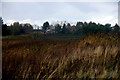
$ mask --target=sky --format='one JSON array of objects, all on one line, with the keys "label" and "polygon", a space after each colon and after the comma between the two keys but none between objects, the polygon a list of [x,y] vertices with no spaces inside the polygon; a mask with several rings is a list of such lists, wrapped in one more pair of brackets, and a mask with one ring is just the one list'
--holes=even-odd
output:
[{"label": "sky", "polygon": [[2,4],[2,17],[4,21],[4,23],[9,24],[13,23],[14,22],[19,21],[21,23],[31,23],[32,25],[36,24],[40,26],[42,26],[42,25],[45,21],[49,21],[50,25],[51,24],[55,22],[65,21],[70,23],[75,24],[79,21],[83,21],[81,22],[88,21],[86,22],[92,21],[98,23],[104,24],[109,23],[113,25],[116,25],[114,24],[118,23],[118,3],[116,2],[82,2],[14,2],[10,2],[6,0],[4,0],[0,5]]},{"label": "sky", "polygon": [[3,2],[118,2],[120,0],[0,0]]}]

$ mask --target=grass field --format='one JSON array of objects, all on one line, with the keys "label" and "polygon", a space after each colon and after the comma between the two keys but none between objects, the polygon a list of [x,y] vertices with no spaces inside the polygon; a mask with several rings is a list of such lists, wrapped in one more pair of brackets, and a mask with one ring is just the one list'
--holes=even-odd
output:
[{"label": "grass field", "polygon": [[3,80],[14,80],[31,79],[35,80],[40,79],[51,79],[53,78],[58,79],[56,78],[64,79],[69,78],[67,79],[75,78],[73,79],[86,78],[120,78],[120,36],[118,35],[105,35],[101,34],[103,35],[95,35],[87,36],[83,38],[80,39],[79,37],[74,39],[64,39],[59,37],[55,38],[28,38],[4,38],[2,42],[2,67],[3,73],[2,71]]}]

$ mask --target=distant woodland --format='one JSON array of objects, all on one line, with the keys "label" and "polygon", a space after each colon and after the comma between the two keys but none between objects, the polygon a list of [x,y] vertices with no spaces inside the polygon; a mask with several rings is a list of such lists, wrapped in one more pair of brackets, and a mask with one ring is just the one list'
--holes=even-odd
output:
[{"label": "distant woodland", "polygon": [[90,34],[103,33],[107,34],[108,33],[119,34],[120,32],[120,26],[117,24],[113,25],[115,26],[110,26],[112,25],[108,23],[104,25],[99,23],[97,23],[90,21],[89,23],[85,22],[78,22],[74,25],[69,24],[71,23],[66,23],[66,22],[62,24],[58,23],[57,23],[53,25],[54,24],[49,24],[49,22],[48,21],[44,22],[42,26],[41,25],[41,29],[37,28],[39,29],[33,29],[33,27],[30,23],[20,24],[19,22],[15,22],[9,26],[7,24],[3,24],[3,20],[1,16],[0,18],[0,26],[2,26],[2,36],[15,35],[25,34],[37,31],[42,33],[45,34],[61,34],[65,35],[66,34],[81,35],[86,35]]}]

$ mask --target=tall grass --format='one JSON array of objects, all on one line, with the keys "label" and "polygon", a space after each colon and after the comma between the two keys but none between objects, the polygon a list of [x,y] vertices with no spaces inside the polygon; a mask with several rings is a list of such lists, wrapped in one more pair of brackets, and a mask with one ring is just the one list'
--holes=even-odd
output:
[{"label": "tall grass", "polygon": [[19,39],[21,40],[15,39],[8,39],[10,40],[4,39],[3,42],[3,79],[15,80],[28,79],[50,79],[54,78],[56,79],[60,78],[60,79],[83,78],[120,78],[120,40],[119,36],[111,35],[96,35],[92,36],[88,36],[85,38],[80,40],[76,40],[48,39]]}]

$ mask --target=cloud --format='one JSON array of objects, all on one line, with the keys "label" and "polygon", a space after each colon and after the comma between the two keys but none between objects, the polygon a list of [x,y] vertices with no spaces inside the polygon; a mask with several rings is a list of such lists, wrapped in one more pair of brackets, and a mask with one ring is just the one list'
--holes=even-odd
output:
[{"label": "cloud", "polygon": [[32,26],[33,24],[33,29],[35,24],[36,25],[40,27],[41,29],[42,24],[40,23],[43,23],[39,20],[32,21],[31,19],[26,19],[24,20],[20,20],[22,21],[16,20],[8,20],[7,19],[6,24],[9,26],[15,22],[19,22],[20,24],[23,23],[21,24],[30,23]]},{"label": "cloud", "polygon": [[115,16],[107,16],[103,17],[93,18],[89,20],[85,20],[88,22],[92,21],[93,22],[100,23],[104,24],[109,23],[113,26],[117,23],[117,19],[115,18],[113,17]]},{"label": "cloud", "polygon": [[[78,21],[91,21],[98,22],[103,24],[107,23],[111,23],[113,26],[116,22],[117,24],[118,7],[117,3],[109,2],[106,3],[102,2],[77,2],[69,3],[71,2],[62,3],[58,3],[54,2],[50,3],[51,2],[45,3],[47,2],[39,3],[16,3],[18,2],[13,3],[9,3],[5,2],[7,3],[2,3],[4,4],[3,9],[4,16],[3,14],[3,20],[7,23],[12,23],[14,21],[19,21],[21,23],[30,23],[34,25],[35,24],[42,26],[42,24],[46,21],[50,21],[48,22],[53,23],[57,21],[65,21],[73,23],[76,23]],[[9,11],[9,15],[8,13]]]},{"label": "cloud", "polygon": [[29,19],[25,19],[27,20],[18,21],[20,20],[7,20],[6,23],[8,25],[10,25],[14,23],[15,22],[24,23],[22,24],[27,23],[31,23],[33,22]]}]

